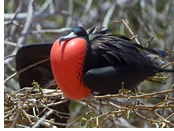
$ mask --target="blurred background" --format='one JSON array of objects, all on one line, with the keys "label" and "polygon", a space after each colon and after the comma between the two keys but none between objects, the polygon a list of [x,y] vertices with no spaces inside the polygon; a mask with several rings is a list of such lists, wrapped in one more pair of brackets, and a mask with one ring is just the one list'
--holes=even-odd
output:
[{"label": "blurred background", "polygon": [[[4,65],[4,79],[8,78],[11,75],[16,72],[15,55],[18,49],[22,46],[28,44],[40,43],[53,42],[62,35],[66,34],[69,29],[73,26],[79,25],[84,27],[87,29],[95,25],[100,24],[104,27],[113,29],[113,33],[126,35],[131,38],[132,36],[125,26],[121,23],[117,22],[123,19],[127,23],[137,37],[141,44],[141,45],[145,46],[150,39],[154,38],[149,47],[168,50],[174,50],[174,1],[172,0],[101,0],[31,0],[4,0],[4,58],[5,56]],[[158,91],[162,90],[169,89],[174,82],[174,75],[170,75],[170,79],[167,80],[167,84],[163,85],[146,81],[141,84],[141,91],[146,93],[149,92]],[[140,119],[135,119],[133,118],[129,120],[124,119],[120,119],[120,124],[118,121],[117,125],[121,127],[154,127],[147,122],[137,123]],[[9,92],[13,92],[19,90],[19,86],[17,76],[5,83],[5,90]],[[80,103],[73,101],[75,102],[71,102],[71,112],[74,116],[79,114],[85,110],[81,110],[84,108]],[[167,59],[167,61],[174,61],[174,56],[172,53]],[[145,101],[151,103],[156,103],[157,101],[149,100]],[[105,127],[114,127],[114,125],[107,124]],[[128,124],[124,126],[125,120]],[[171,112],[169,110],[169,115]]]}]

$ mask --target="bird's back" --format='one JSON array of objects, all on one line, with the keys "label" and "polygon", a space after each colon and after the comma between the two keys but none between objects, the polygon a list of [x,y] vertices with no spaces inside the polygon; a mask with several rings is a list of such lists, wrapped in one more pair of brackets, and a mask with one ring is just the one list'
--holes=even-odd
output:
[{"label": "bird's back", "polygon": [[[152,60],[151,56],[158,56],[158,54],[155,50],[142,47],[142,46],[132,42],[130,39],[124,36],[120,35],[115,35],[111,34],[110,30],[106,30],[99,27],[94,27],[89,30],[88,30],[91,47],[92,52],[92,56],[91,59],[93,59],[91,65],[90,69],[95,69],[112,66],[114,69],[110,74],[103,76],[99,74],[93,75],[96,77],[95,80],[98,79],[100,88],[100,92],[109,93],[117,93],[118,90],[115,90],[115,85],[120,86],[117,88],[121,88],[121,83],[124,82],[125,88],[131,89],[134,87],[149,76],[152,76],[156,74],[159,70],[159,63]],[[96,88],[98,89],[97,85],[93,85],[92,89]],[[102,81],[103,80],[111,81],[110,82]],[[118,73],[111,73],[115,71]],[[105,78],[100,78],[102,77],[107,77]],[[101,91],[101,87],[102,89],[104,91]]]}]

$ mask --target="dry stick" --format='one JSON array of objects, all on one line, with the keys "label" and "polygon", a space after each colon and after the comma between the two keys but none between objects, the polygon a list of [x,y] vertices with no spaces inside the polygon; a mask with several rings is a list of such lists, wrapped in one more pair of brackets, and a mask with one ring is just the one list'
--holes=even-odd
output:
[{"label": "dry stick", "polygon": [[99,128],[104,122],[110,118],[110,115],[109,115],[101,121],[97,126],[96,124],[96,128]]},{"label": "dry stick", "polygon": [[153,80],[152,77],[148,77],[147,79],[146,77],[146,80],[154,83],[166,85],[167,83],[164,81],[165,82],[161,81]]},{"label": "dry stick", "polygon": [[[165,102],[165,104],[168,99],[170,94],[169,91],[165,98],[163,102]],[[174,86],[174,84],[173,84],[170,89],[172,89]],[[164,116],[164,107],[162,111],[163,113]]]},{"label": "dry stick", "polygon": [[155,76],[151,78],[158,79],[166,80],[170,78],[169,74],[168,76],[162,76],[164,77]]},{"label": "dry stick", "polygon": [[47,104],[48,108],[50,106],[55,106],[66,102],[70,99],[64,99],[66,100],[57,101],[59,102]]},{"label": "dry stick", "polygon": [[[100,113],[100,112],[95,105],[92,105],[92,101],[90,104],[89,101],[82,100],[80,101],[79,102],[84,105],[89,105],[86,107],[90,107],[91,110],[92,108],[94,113],[94,111],[97,112],[99,115]],[[95,104],[96,104],[96,103],[95,102]]]},{"label": "dry stick", "polygon": [[109,104],[117,108],[117,109],[120,108],[118,109],[123,109],[128,110],[130,108],[122,107],[111,102],[108,102]]},{"label": "dry stick", "polygon": [[[164,100],[164,102],[166,102],[171,92],[168,92]],[[174,84],[173,84],[170,89],[173,89],[174,85]]]},{"label": "dry stick", "polygon": [[[7,26],[11,24],[15,24],[13,23],[16,18],[16,17],[19,12],[20,11],[16,11],[16,12],[13,18],[9,21],[5,23],[4,22],[4,26]],[[18,8],[17,7],[17,9],[18,9]]]},{"label": "dry stick", "polygon": [[[54,109],[55,114],[59,116],[61,118],[68,118],[70,117],[62,116],[60,115],[65,115],[70,116],[70,114],[68,113],[63,112],[55,110]],[[47,106],[43,104],[41,104],[42,106],[49,110],[50,110],[52,109]]]},{"label": "dry stick", "polygon": [[[45,120],[41,122],[40,125],[43,125],[47,127],[51,127],[53,125],[49,124],[51,123],[47,121],[49,120],[43,119]],[[37,123],[38,122],[38,118],[37,120],[36,117],[32,115],[28,114],[29,118],[33,120],[31,121],[33,121]]]},{"label": "dry stick", "polygon": [[[47,104],[48,107],[53,106],[55,106],[66,102],[70,99],[67,99],[53,103]],[[29,106],[28,104],[24,104],[22,108],[25,109],[31,108],[35,107],[35,104],[33,103],[29,103]],[[44,107],[41,105],[39,105],[39,107]]]},{"label": "dry stick", "polygon": [[156,119],[156,121],[152,119],[150,119],[144,116],[136,111],[134,111],[137,115],[145,120],[149,121],[151,123],[161,123],[161,121],[157,121]]},{"label": "dry stick", "polygon": [[[14,15],[10,21],[9,24],[11,23],[11,25],[16,18],[19,12],[21,12],[23,5],[24,1],[19,1],[19,3],[17,7]],[[6,14],[6,13],[5,12],[5,14]],[[4,20],[5,20],[5,19],[4,18]]]},{"label": "dry stick", "polygon": [[[119,109],[129,110],[132,109],[133,111],[133,109],[137,111],[152,111],[157,108],[169,108],[174,107],[174,105],[167,106],[171,103],[165,103],[165,105],[162,101],[161,103],[158,103],[158,104],[154,106],[148,105],[149,106],[139,105],[134,105],[136,104],[132,105],[123,105],[125,104],[120,105],[121,109],[120,107]],[[111,105],[114,107],[118,108],[120,106],[117,106]],[[121,107],[122,105],[123,107]]]},{"label": "dry stick", "polygon": [[174,116],[174,113],[173,113],[169,115],[166,119],[167,120]]},{"label": "dry stick", "polygon": [[4,41],[4,45],[8,45],[16,47],[17,45],[17,43],[6,40]]},{"label": "dry stick", "polygon": [[16,116],[13,122],[11,127],[14,128],[18,119],[20,110],[20,97],[18,97],[18,102],[17,107]]},{"label": "dry stick", "polygon": [[49,60],[50,60],[50,58],[46,58],[46,59],[39,61],[26,67],[22,69],[17,72],[16,72],[4,80],[4,84],[15,76],[20,74],[25,71],[37,65],[45,62]]},{"label": "dry stick", "polygon": [[[115,128],[119,128],[119,127],[115,122],[114,120],[118,118],[115,117],[113,118],[108,117],[110,118],[108,119],[112,124],[114,127]],[[120,115],[120,117],[121,117],[121,116]]]},{"label": "dry stick", "polygon": [[[132,105],[125,105],[127,106],[123,105],[117,106],[116,104],[116,107],[113,103],[112,106],[118,108],[116,109],[120,108],[118,109],[123,109],[128,110],[130,107],[133,111],[133,109],[137,111],[152,111],[157,108],[171,108],[168,106],[169,104],[170,103],[163,104],[165,103],[160,103],[154,106],[146,106],[134,105],[136,104]],[[170,105],[170,106],[174,107],[174,105]],[[121,107],[124,106],[126,107]]]},{"label": "dry stick", "polygon": [[174,102],[174,98],[172,97],[168,97],[168,100],[173,100]]},{"label": "dry stick", "polygon": [[16,128],[31,128],[29,126],[18,124],[16,124]]},{"label": "dry stick", "polygon": [[116,23],[123,23],[124,27],[125,25],[126,27],[132,36],[131,39],[135,39],[136,43],[139,44],[140,44],[140,43],[137,38],[137,34],[136,36],[128,25],[124,20],[123,18],[122,20],[118,21],[113,21]]},{"label": "dry stick", "polygon": [[100,125],[99,124],[99,117],[97,115],[96,120],[96,126]]},{"label": "dry stick", "polygon": [[5,56],[4,59],[5,60],[12,57],[15,57],[17,55],[7,55],[9,56]]},{"label": "dry stick", "polygon": [[65,127],[68,128],[69,128],[75,123],[82,118],[82,115],[79,117],[68,125],[68,126]]},{"label": "dry stick", "polygon": [[152,37],[148,40],[147,41],[146,46],[144,47],[149,47],[151,43],[155,37],[154,35],[153,37]]},{"label": "dry stick", "polygon": [[133,32],[126,22],[125,22],[123,18],[121,21],[126,27],[129,31],[132,36],[135,37],[135,40],[137,44],[141,44],[140,43],[137,38],[137,37]]},{"label": "dry stick", "polygon": [[80,116],[75,120],[69,124],[66,128],[69,128],[75,123],[79,120],[85,115],[87,115],[92,112],[87,112],[85,113]]},{"label": "dry stick", "polygon": [[165,122],[169,124],[174,127],[174,124],[169,121],[160,115],[155,111],[153,112],[161,119]]},{"label": "dry stick", "polygon": [[27,119],[31,126],[33,124],[32,120],[30,118],[26,112],[26,111],[22,109],[23,114]]},{"label": "dry stick", "polygon": [[89,103],[88,102],[89,107],[99,113],[101,112],[93,105]]},{"label": "dry stick", "polygon": [[[42,89],[42,90],[44,94],[44,95],[48,96],[46,95],[47,93],[49,97],[49,94],[54,96],[54,92],[56,96],[58,92],[59,93],[63,93],[62,92],[61,90],[51,89]],[[20,89],[13,94],[21,95],[20,94],[21,93],[25,93],[27,91],[31,91],[31,88],[33,87],[25,87]],[[39,89],[34,88],[32,91],[36,93],[34,95],[37,93],[39,93]],[[18,94],[18,93],[19,93],[19,94]]]},{"label": "dry stick", "polygon": [[[35,107],[35,103],[31,103],[30,104],[31,100],[27,101],[30,103],[25,103],[26,99],[26,96],[28,99],[28,94],[27,96],[25,95],[24,94],[22,98],[20,94],[19,95],[17,94],[11,97],[17,98],[16,97],[16,96],[20,97],[19,96],[21,97],[21,101],[23,102],[22,107],[23,110],[28,109],[34,107]],[[53,103],[53,102],[47,104],[47,106],[57,105],[68,101],[70,99],[65,99],[67,100],[63,100],[58,102]],[[7,108],[5,108],[5,112],[6,112],[13,109],[14,107],[15,106],[11,106]],[[16,105],[17,101],[14,99],[12,99],[14,105]],[[39,107],[45,107],[41,104],[39,104]],[[31,102],[35,102],[36,100],[35,99]],[[33,100],[34,96],[34,94],[32,97]],[[37,94],[41,96],[39,97],[43,97],[39,94]],[[60,111],[59,113],[61,113]]]},{"label": "dry stick", "polygon": [[174,89],[171,89],[167,90],[156,92],[146,94],[137,96],[130,96],[130,98],[139,98],[146,97],[150,97],[154,95],[165,94],[169,92],[173,92],[174,90]]},{"label": "dry stick", "polygon": [[11,24],[14,24],[14,20],[15,20],[19,12],[21,12],[23,6],[22,6],[24,1],[19,1],[19,3],[17,9],[13,18],[8,22],[3,25],[7,26]]},{"label": "dry stick", "polygon": [[117,113],[124,112],[122,111],[118,110],[120,111],[115,111],[107,112],[97,116],[98,117],[93,117],[88,120],[85,125],[86,128],[88,124],[88,123],[98,118],[109,115]]},{"label": "dry stick", "polygon": [[[174,90],[174,89],[170,89],[168,90],[167,90],[156,92],[146,94],[142,95],[133,96],[129,96],[129,99],[143,98],[148,98],[155,95],[161,94],[165,94],[169,92],[173,92]],[[113,95],[108,95],[98,96],[94,96],[94,98],[99,99],[108,98],[117,97],[122,98],[120,97],[124,98],[128,98],[128,96],[126,95],[115,94]]]},{"label": "dry stick", "polygon": [[69,124],[65,123],[55,122],[45,119],[47,120],[43,120],[46,121],[44,122],[51,123],[53,128],[54,125],[62,126],[66,126],[65,127]]},{"label": "dry stick", "polygon": [[168,49],[167,51],[166,49],[166,53],[169,54],[174,54],[174,50],[172,50]]},{"label": "dry stick", "polygon": [[32,127],[33,128],[35,128],[39,126],[41,122],[45,120],[46,117],[53,113],[53,110],[52,109],[50,110],[49,111],[45,113],[45,115],[36,122]]},{"label": "dry stick", "polygon": [[174,64],[174,62],[169,62],[171,63],[167,63],[167,64],[162,66],[161,68],[165,68],[169,66]]}]

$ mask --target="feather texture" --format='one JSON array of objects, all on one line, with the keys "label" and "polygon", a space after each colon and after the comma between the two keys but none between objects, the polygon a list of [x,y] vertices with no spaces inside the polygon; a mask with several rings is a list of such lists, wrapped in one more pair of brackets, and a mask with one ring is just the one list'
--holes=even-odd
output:
[{"label": "feather texture", "polygon": [[112,35],[111,30],[105,29],[100,26],[95,26],[97,27],[93,27],[87,31],[91,48],[91,51],[90,68],[86,70],[85,74],[84,83],[91,89],[95,91],[97,91],[101,93],[118,93],[118,91],[121,87],[121,84],[124,83],[125,88],[132,89],[138,84],[149,76],[154,76],[158,71],[159,73],[160,66],[159,62],[156,61],[149,56],[160,56],[160,54],[156,51],[152,49],[148,48],[145,48],[142,46],[132,42],[128,37],[121,35]]}]

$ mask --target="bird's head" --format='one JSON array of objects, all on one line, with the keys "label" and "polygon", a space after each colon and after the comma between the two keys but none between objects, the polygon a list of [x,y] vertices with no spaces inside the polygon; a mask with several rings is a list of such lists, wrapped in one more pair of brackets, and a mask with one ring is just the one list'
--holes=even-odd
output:
[{"label": "bird's head", "polygon": [[59,38],[59,43],[60,45],[62,41],[71,40],[71,39],[79,37],[84,39],[87,40],[88,40],[88,35],[86,31],[83,27],[77,26],[74,27],[69,30],[69,34],[67,36],[63,36]]}]

